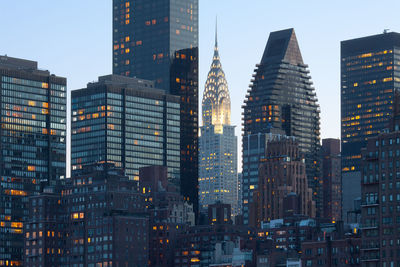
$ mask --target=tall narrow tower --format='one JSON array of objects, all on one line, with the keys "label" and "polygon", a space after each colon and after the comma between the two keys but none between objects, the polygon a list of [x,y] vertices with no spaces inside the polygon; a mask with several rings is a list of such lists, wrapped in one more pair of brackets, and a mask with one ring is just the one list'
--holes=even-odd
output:
[{"label": "tall narrow tower", "polygon": [[199,197],[201,210],[206,211],[209,205],[219,202],[232,205],[232,214],[237,215],[238,186],[237,177],[237,138],[234,133],[235,127],[230,125],[231,109],[230,97],[227,84],[220,60],[218,48],[217,35],[217,29],[216,31],[214,53],[210,71],[209,70],[202,101],[202,114],[203,126],[200,127],[201,133],[199,140]]},{"label": "tall narrow tower", "polygon": [[[194,208],[197,212],[198,190],[198,0],[113,0],[113,74],[121,75],[155,81],[155,88],[162,89],[169,93],[180,97],[180,145],[180,176],[181,192],[188,200],[194,204]],[[177,155],[168,154],[169,159]],[[177,136],[171,134],[169,137],[175,138]],[[167,120],[173,115],[168,115]]]},{"label": "tall narrow tower", "polygon": [[0,179],[0,266],[23,266],[24,236],[23,227],[28,217],[27,206],[27,198],[40,192],[43,187],[61,179],[65,179],[66,171],[66,84],[66,78],[56,76],[47,71],[38,70],[38,62],[23,59],[0,56],[0,119],[1,123],[0,134]]},{"label": "tall narrow tower", "polygon": [[266,144],[269,134],[277,130],[288,136],[294,136],[299,144],[300,151],[305,154],[306,164],[306,172],[309,186],[313,189],[313,195],[317,205],[317,214],[321,207],[321,200],[319,177],[319,165],[320,129],[319,108],[315,91],[313,87],[309,73],[308,66],[304,64],[295,33],[293,28],[271,33],[262,58],[256,69],[243,106],[244,110],[243,157],[243,208],[244,222],[248,224],[248,205],[252,200],[253,191],[257,189],[259,163],[260,159],[264,157]]}]

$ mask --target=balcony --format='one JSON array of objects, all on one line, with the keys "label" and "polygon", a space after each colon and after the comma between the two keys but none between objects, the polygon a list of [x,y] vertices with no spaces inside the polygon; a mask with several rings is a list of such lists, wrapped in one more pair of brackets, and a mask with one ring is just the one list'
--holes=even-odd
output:
[{"label": "balcony", "polygon": [[365,201],[361,203],[361,207],[370,207],[377,206],[379,205],[379,201],[377,200],[373,201]]},{"label": "balcony", "polygon": [[375,175],[375,177],[365,177],[363,180],[363,185],[371,185],[378,184],[379,182],[379,177],[378,179]]},{"label": "balcony", "polygon": [[374,244],[372,245],[365,245],[361,247],[361,250],[364,251],[372,251],[379,250],[380,248],[378,244]]},{"label": "balcony", "polygon": [[360,230],[367,230],[378,229],[379,226],[378,223],[371,223],[369,224],[362,224],[360,228],[362,229]]},{"label": "balcony", "polygon": [[364,256],[366,257],[362,257],[361,260],[363,262],[378,262],[380,261],[380,257],[378,256],[370,256],[372,257]]},{"label": "balcony", "polygon": [[376,161],[380,158],[376,155],[366,155],[365,158],[367,161]]}]

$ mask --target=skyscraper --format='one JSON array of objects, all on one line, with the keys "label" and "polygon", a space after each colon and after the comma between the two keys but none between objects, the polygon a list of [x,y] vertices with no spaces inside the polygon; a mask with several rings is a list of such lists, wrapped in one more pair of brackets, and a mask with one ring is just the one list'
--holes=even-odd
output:
[{"label": "skyscraper", "polygon": [[119,0],[113,0],[113,73],[115,74],[141,78],[155,81],[155,87],[162,89],[172,94],[179,96],[181,101],[181,147],[180,151],[181,163],[181,191],[194,205],[196,212],[198,204],[198,0],[139,0],[135,1]]},{"label": "skyscraper", "polygon": [[400,219],[400,133],[400,92],[396,90],[394,98],[394,103],[392,111],[392,119],[385,131],[381,131],[377,136],[368,138],[366,146],[361,151],[362,158],[360,167],[361,175],[361,196],[362,200],[361,205],[362,245],[362,256],[363,266],[396,266],[400,261],[400,255],[398,252],[398,248],[400,237],[399,227]]},{"label": "skyscraper", "polygon": [[293,29],[288,29],[271,33],[262,58],[256,69],[243,106],[244,110],[243,120],[244,124],[243,143],[243,206],[244,222],[248,224],[248,203],[252,201],[253,190],[257,189],[258,181],[258,168],[260,159],[264,156],[267,139],[266,134],[276,131],[283,131],[284,135],[295,137],[299,144],[300,151],[305,154],[306,164],[306,171],[309,185],[312,189],[317,206],[317,216],[321,206],[321,196],[319,180],[320,175],[319,164],[320,131],[319,108],[316,96],[307,67],[304,63],[300,52],[295,33]]},{"label": "skyscraper", "polygon": [[1,120],[0,139],[0,174],[1,178],[0,191],[0,266],[21,266],[24,246],[23,239],[23,226],[28,214],[27,203],[27,197],[41,191],[41,186],[56,180],[65,178],[66,168],[66,79],[51,74],[47,71],[38,70],[36,62],[4,56],[0,56],[0,93],[1,97],[0,116]]},{"label": "skyscraper", "polygon": [[361,154],[361,148],[367,144],[367,138],[373,137],[386,128],[392,113],[392,103],[394,90],[400,88],[400,73],[396,70],[400,68],[400,33],[391,32],[341,42],[341,129],[342,153],[343,210],[343,217],[349,211],[354,209],[353,204],[354,199],[360,197],[361,190],[360,186],[361,178],[360,172]]},{"label": "skyscraper", "polygon": [[236,127],[230,125],[231,113],[231,105],[228,87],[220,60],[216,33],[213,59],[209,73],[206,81],[202,104],[202,112],[203,126],[200,128],[201,132],[199,139],[199,198],[201,209],[206,213],[209,205],[219,202],[230,205],[232,209],[232,214],[237,215],[238,211],[238,207],[237,203],[238,197],[237,154],[237,138],[234,132]]},{"label": "skyscraper", "polygon": [[305,162],[304,156],[300,152],[297,141],[293,137],[281,136],[267,142],[265,158],[260,161],[258,188],[255,192],[253,208],[255,207],[254,213],[253,226],[260,226],[260,222],[268,222],[272,220],[284,218],[287,214],[288,210],[285,205],[289,198],[293,204],[289,209],[292,215],[297,214],[306,215],[310,217],[315,217],[315,201],[312,200],[312,191],[308,184],[306,173]]},{"label": "skyscraper", "polygon": [[138,79],[115,75],[99,77],[98,82],[88,84],[87,88],[72,91],[72,109],[71,158],[72,174],[87,164],[104,161],[114,163],[118,167],[123,168],[130,179],[139,181],[139,168],[151,165],[160,165],[168,167],[168,177],[179,182],[180,168],[180,110],[179,97],[167,94],[162,90],[154,89],[154,82]]}]

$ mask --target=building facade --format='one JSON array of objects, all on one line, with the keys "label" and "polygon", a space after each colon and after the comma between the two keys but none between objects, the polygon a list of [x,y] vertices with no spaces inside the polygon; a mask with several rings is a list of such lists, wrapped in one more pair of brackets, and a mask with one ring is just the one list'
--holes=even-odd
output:
[{"label": "building facade", "polygon": [[400,66],[400,33],[392,32],[344,41],[341,44],[341,123],[343,202],[343,215],[354,209],[353,205],[354,199],[359,198],[361,194],[360,184],[361,180],[360,168],[361,158],[361,148],[366,146],[367,139],[375,136],[386,128],[391,116],[394,91],[400,88],[400,74],[397,70]]},{"label": "building facade", "polygon": [[400,240],[400,235],[398,227],[400,220],[400,196],[399,192],[400,188],[400,98],[399,93],[396,89],[392,113],[392,118],[385,131],[382,131],[379,135],[369,139],[365,148],[362,149],[361,173],[362,177],[361,186],[361,214],[362,236],[362,266],[394,266],[400,262],[399,248]]},{"label": "building facade", "polygon": [[267,143],[266,154],[264,159],[262,159],[259,169],[259,176],[258,187],[255,191],[252,207],[255,207],[254,214],[256,218],[252,224],[255,226],[260,226],[261,222],[268,222],[275,219],[283,218],[288,213],[306,215],[312,218],[315,217],[315,203],[312,199],[312,191],[308,184],[306,173],[305,159],[301,155],[297,142],[291,137],[284,137]]},{"label": "building facade", "polygon": [[139,181],[139,168],[151,165],[160,165],[168,167],[168,177],[179,182],[180,168],[180,106],[178,97],[167,94],[162,90],[155,89],[153,82],[116,75],[99,77],[98,82],[88,84],[87,88],[72,91],[72,116],[71,149],[71,161],[72,173],[80,169],[85,165],[96,162],[113,162],[116,166],[124,169],[126,174],[133,180]]},{"label": "building facade", "polygon": [[0,174],[1,178],[0,191],[0,266],[21,266],[24,245],[23,240],[23,225],[29,214],[27,207],[27,197],[41,191],[41,186],[51,181],[65,178],[66,170],[66,79],[52,75],[47,71],[38,70],[36,62],[4,56],[0,56],[0,117],[1,121],[0,138]]},{"label": "building facade", "polygon": [[253,190],[257,189],[258,183],[258,165],[265,152],[265,135],[275,128],[283,131],[286,136],[295,136],[299,143],[300,151],[305,154],[309,186],[313,189],[318,211],[322,202],[322,195],[320,185],[319,154],[320,138],[319,107],[307,65],[304,64],[293,28],[271,33],[261,61],[257,66],[243,106],[244,112],[243,120],[244,124],[243,143],[243,206],[244,222],[248,223],[249,204],[252,200]]},{"label": "building facade", "polygon": [[324,218],[328,218],[332,221],[337,221],[342,220],[342,197],[341,167],[340,146],[340,139],[327,138],[322,140],[321,156],[322,156],[323,197],[323,204]]},{"label": "building facade", "polygon": [[72,184],[63,190],[64,203],[68,217],[68,223],[67,227],[68,235],[66,242],[68,249],[67,257],[69,266],[86,266],[90,267],[101,266],[146,266],[148,261],[149,219],[145,212],[145,202],[140,193],[136,191],[136,183],[125,176],[122,169],[116,167],[112,164],[94,164],[78,171],[72,179]]},{"label": "building facade", "polygon": [[136,190],[136,183],[123,174],[123,170],[110,163],[100,163],[86,166],[75,173],[73,177],[60,186],[46,188],[40,195],[29,197],[30,220],[26,226],[24,266],[40,266],[61,267],[86,266],[90,267],[99,266],[147,266],[148,261],[149,227],[149,218],[145,212],[146,208],[144,198]]},{"label": "building facade", "polygon": [[232,208],[232,214],[238,215],[238,187],[237,164],[237,138],[235,135],[235,126],[230,125],[231,113],[231,105],[228,87],[220,60],[216,35],[213,60],[206,82],[202,103],[202,114],[203,126],[200,127],[201,135],[199,138],[199,198],[200,210],[206,213],[208,206],[219,202],[230,204]]},{"label": "building facade", "polygon": [[65,241],[68,236],[67,228],[69,217],[66,211],[61,192],[65,185],[65,180],[59,180],[61,181],[51,186],[47,186],[40,194],[29,197],[28,204],[29,215],[24,225],[24,262],[23,266],[27,267],[54,266],[68,266],[68,248]]},{"label": "building facade", "polygon": [[179,96],[181,101],[180,111],[181,119],[181,170],[181,191],[187,199],[193,203],[196,213],[198,208],[198,0],[155,0],[150,2],[145,0],[133,1],[113,0],[113,74],[140,78],[155,81],[155,87],[162,89],[171,94]]}]

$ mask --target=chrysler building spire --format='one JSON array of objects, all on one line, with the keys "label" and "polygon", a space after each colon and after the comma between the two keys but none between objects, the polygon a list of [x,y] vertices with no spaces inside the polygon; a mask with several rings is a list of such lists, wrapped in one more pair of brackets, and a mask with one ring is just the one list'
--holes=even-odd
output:
[{"label": "chrysler building spire", "polygon": [[222,131],[223,125],[230,125],[231,110],[230,105],[231,105],[228,87],[224,72],[222,69],[218,48],[217,29],[217,25],[216,23],[215,36],[215,43],[213,59],[210,70],[208,74],[205,86],[202,103],[202,112],[203,126],[214,125],[215,127],[215,131],[218,132]]}]

